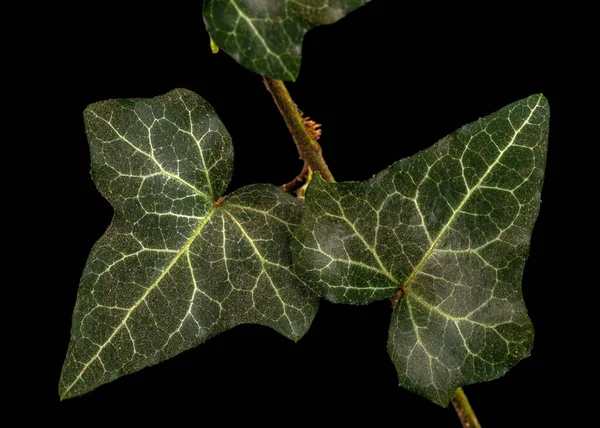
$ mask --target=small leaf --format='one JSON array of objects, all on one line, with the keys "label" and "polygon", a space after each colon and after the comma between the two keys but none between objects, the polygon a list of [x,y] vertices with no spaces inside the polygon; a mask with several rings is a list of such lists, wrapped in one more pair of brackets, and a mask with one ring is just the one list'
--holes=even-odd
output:
[{"label": "small leaf", "polygon": [[296,80],[300,69],[301,51],[302,40],[306,32],[317,26],[334,23],[355,9],[371,0],[283,0],[275,1],[253,0],[206,0],[204,4],[204,19],[207,30],[219,47],[230,55],[243,66],[257,73],[281,80]]},{"label": "small leaf", "polygon": [[520,284],[533,226],[538,213],[546,154],[549,111],[546,98],[536,95],[510,105],[451,134],[428,149],[398,162],[366,182],[329,183],[317,176],[307,188],[305,213],[293,244],[296,273],[317,293],[333,302],[359,304],[387,298],[397,293],[402,294],[394,311],[389,334],[388,351],[396,367],[401,385],[445,406],[454,390],[462,385],[494,379],[502,375],[517,362],[529,355],[533,338],[533,329],[523,301]]},{"label": "small leaf", "polygon": [[254,185],[243,188],[224,198],[220,197],[231,179],[233,152],[230,136],[209,104],[193,92],[180,89],[152,99],[113,100],[91,104],[84,113],[91,154],[93,178],[99,190],[115,209],[113,222],[105,234],[93,247],[83,274],[73,317],[72,335],[59,386],[60,397],[67,398],[83,394],[102,384],[167,359],[239,324],[252,323],[265,325],[294,340],[301,338],[309,328],[318,308],[318,300],[291,271],[290,230],[299,223],[304,203],[271,185]]}]

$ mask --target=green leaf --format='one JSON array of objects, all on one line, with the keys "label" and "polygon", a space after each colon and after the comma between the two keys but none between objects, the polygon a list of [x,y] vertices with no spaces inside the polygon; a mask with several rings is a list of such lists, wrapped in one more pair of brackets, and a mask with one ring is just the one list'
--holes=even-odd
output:
[{"label": "green leaf", "polygon": [[317,176],[307,188],[305,212],[293,243],[295,268],[300,278],[324,298],[334,302],[360,304],[402,294],[395,308],[389,333],[388,352],[396,367],[401,385],[445,406],[454,390],[462,385],[494,379],[502,375],[517,362],[529,355],[533,338],[533,328],[523,301],[520,284],[533,226],[538,213],[546,154],[549,111],[546,99],[539,94],[510,105],[451,134],[428,149],[396,163],[366,182],[328,183]]},{"label": "green leaf", "polygon": [[309,328],[318,308],[318,299],[293,273],[290,247],[291,229],[298,224],[302,213],[302,202],[271,185],[252,185],[239,190],[224,198],[220,198],[231,178],[233,153],[230,136],[210,105],[197,95],[187,90],[178,89],[152,99],[112,100],[93,104],[85,110],[85,119],[91,154],[93,178],[99,190],[114,208],[113,222],[105,234],[93,247],[83,274],[73,317],[72,335],[59,386],[60,397],[67,398],[83,394],[118,377],[157,363],[204,342],[214,335],[243,323],[253,323],[265,325],[294,340],[301,338]]},{"label": "green leaf", "polygon": [[218,47],[228,53],[243,66],[257,73],[278,79],[295,81],[300,70],[301,50],[302,41],[305,33],[316,26],[334,23],[352,11],[371,0],[283,0],[275,1],[253,0],[206,0],[204,4],[204,19],[207,30]]}]

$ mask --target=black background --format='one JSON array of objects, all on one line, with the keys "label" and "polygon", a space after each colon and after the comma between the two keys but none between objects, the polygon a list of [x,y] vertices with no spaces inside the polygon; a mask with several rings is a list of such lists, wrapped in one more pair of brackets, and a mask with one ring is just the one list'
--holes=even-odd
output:
[{"label": "black background", "polygon": [[[51,94],[39,108],[49,121],[43,125],[55,167],[47,178],[53,190],[52,201],[57,244],[49,251],[52,316],[42,330],[51,347],[44,347],[43,382],[35,381],[47,407],[67,426],[90,420],[118,425],[128,422],[157,422],[166,416],[173,425],[184,421],[199,426],[254,424],[298,425],[363,423],[372,426],[461,426],[451,407],[444,409],[398,387],[394,368],[385,351],[391,310],[387,301],[359,307],[323,303],[310,331],[296,344],[264,326],[240,326],[170,360],[101,387],[84,396],[59,403],[57,385],[69,338],[71,317],[79,281],[90,248],[108,226],[113,211],[96,190],[89,174],[89,157],[82,117],[83,108],[93,102],[110,98],[153,97],[177,87],[192,89],[212,104],[232,136],[235,150],[235,171],[228,192],[251,183],[283,184],[293,178],[302,167],[290,136],[259,76],[243,68],[223,52],[212,56],[201,16],[201,7],[173,2],[156,6],[136,7],[101,3],[77,9],[48,8],[52,26],[38,41],[45,55],[35,62],[45,74],[42,83]],[[541,212],[533,233],[531,252],[523,277],[523,293],[536,330],[534,353],[498,380],[464,388],[485,428],[538,425],[567,418],[567,410],[557,405],[557,355],[555,291],[562,281],[551,267],[558,263],[563,231],[558,225],[563,214],[559,197],[566,189],[560,173],[564,170],[566,91],[568,80],[562,65],[573,60],[563,27],[570,17],[544,9],[498,5],[467,9],[423,5],[407,8],[389,0],[376,0],[334,25],[317,28],[304,37],[302,69],[297,82],[287,85],[295,101],[306,114],[323,125],[322,143],[325,158],[338,181],[367,179],[397,160],[420,151],[461,126],[517,100],[542,91],[551,106],[550,141]]]}]

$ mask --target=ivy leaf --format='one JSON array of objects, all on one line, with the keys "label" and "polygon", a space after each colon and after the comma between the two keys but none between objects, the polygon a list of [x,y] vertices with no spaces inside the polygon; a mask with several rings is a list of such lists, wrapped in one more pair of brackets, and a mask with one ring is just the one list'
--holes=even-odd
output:
[{"label": "ivy leaf", "polygon": [[205,0],[203,13],[206,28],[217,46],[229,54],[243,66],[257,73],[278,79],[295,81],[300,70],[301,50],[302,41],[305,33],[316,26],[334,23],[352,11],[371,0],[285,0],[275,1],[253,0]]},{"label": "ivy leaf", "polygon": [[546,99],[540,94],[512,104],[449,135],[428,149],[398,162],[365,182],[329,183],[317,176],[307,188],[305,212],[293,243],[295,270],[302,279],[321,296],[333,302],[360,304],[399,295],[389,331],[388,352],[396,367],[401,385],[444,406],[448,404],[452,392],[462,385],[495,379],[531,352],[533,329],[523,301],[520,284],[533,226],[538,213],[546,154],[549,111]]},{"label": "ivy leaf", "polygon": [[93,247],[83,274],[73,316],[72,335],[59,386],[61,399],[83,394],[118,377],[157,363],[204,342],[214,335],[243,323],[253,323],[265,325],[294,340],[301,338],[309,328],[318,308],[318,299],[293,273],[290,247],[291,229],[298,224],[302,213],[302,202],[271,185],[249,185],[221,199],[231,177],[233,160],[231,138],[210,105],[193,92],[177,89],[157,98],[113,100],[91,104],[84,113],[91,154],[93,179],[101,193],[115,207],[113,222],[105,234]]}]

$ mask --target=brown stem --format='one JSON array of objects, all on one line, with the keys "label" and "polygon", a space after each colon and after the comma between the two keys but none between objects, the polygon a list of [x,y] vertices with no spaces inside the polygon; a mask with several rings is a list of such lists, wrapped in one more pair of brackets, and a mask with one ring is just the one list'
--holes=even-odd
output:
[{"label": "brown stem", "polygon": [[389,298],[391,303],[392,309],[394,309],[397,305],[401,296],[407,292],[407,287],[404,285],[402,285],[399,290],[395,293]]},{"label": "brown stem", "polygon": [[286,192],[292,194],[300,187],[306,182],[309,170],[307,162],[304,162],[303,168],[299,175],[289,182],[279,187]]},{"label": "brown stem", "polygon": [[476,416],[469,402],[467,397],[462,388],[458,388],[452,395],[451,400],[457,413],[460,420],[464,428],[481,428]]},{"label": "brown stem", "polygon": [[313,171],[319,171],[322,177],[329,182],[335,182],[334,178],[322,156],[322,150],[316,139],[312,136],[307,127],[303,118],[282,81],[264,76],[264,81],[285,121],[288,128],[291,133],[300,156],[308,165]]}]

